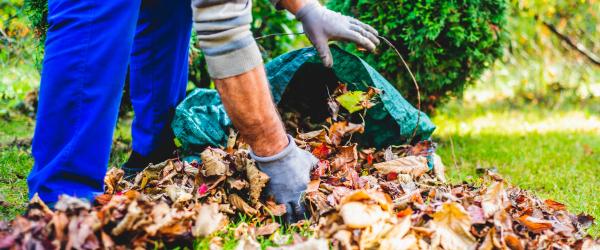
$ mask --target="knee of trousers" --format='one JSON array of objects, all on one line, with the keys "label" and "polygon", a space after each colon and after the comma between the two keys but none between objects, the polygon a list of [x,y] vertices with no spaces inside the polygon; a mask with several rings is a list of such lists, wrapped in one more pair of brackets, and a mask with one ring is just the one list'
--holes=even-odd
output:
[{"label": "knee of trousers", "polygon": [[258,48],[250,30],[250,24],[252,21],[252,5],[251,0],[235,0],[231,1],[221,0],[196,0],[192,2],[193,12],[194,28],[197,33],[199,45],[203,52],[207,61],[208,71],[212,78],[216,79],[220,79],[238,75],[246,72],[262,64],[262,59]]}]

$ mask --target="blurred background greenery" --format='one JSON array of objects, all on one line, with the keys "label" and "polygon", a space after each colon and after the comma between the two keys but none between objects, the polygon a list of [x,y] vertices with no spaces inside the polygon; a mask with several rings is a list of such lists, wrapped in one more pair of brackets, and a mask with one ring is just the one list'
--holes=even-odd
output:
[{"label": "blurred background greenery", "polygon": [[[545,197],[565,202],[572,211],[588,213],[600,218],[600,131],[600,0],[482,0],[430,1],[386,0],[378,1],[356,0],[330,0],[325,3],[331,8],[354,16],[374,26],[397,46],[417,76],[423,97],[423,109],[431,114],[438,128],[433,138],[439,142],[438,152],[448,166],[448,173],[452,181],[468,181],[474,178],[482,168],[494,168],[513,183]],[[0,214],[6,219],[24,208],[26,191],[25,178],[32,164],[28,145],[34,125],[35,106],[45,31],[45,0],[0,0],[0,206]],[[407,80],[407,73],[393,53],[383,44],[376,55],[364,53],[349,45],[344,46],[359,54],[387,77],[411,102],[416,103],[415,91]],[[273,34],[298,32],[302,30],[289,14],[273,9],[267,0],[255,0],[253,30],[255,37]],[[259,39],[264,58],[268,60],[287,51],[309,45],[304,35],[279,35]],[[128,129],[131,113],[126,107],[116,130],[111,166],[119,165],[127,151],[131,140]],[[201,52],[192,45],[190,56],[190,88],[210,85]],[[600,227],[596,226],[590,231],[597,236],[600,232]]]}]

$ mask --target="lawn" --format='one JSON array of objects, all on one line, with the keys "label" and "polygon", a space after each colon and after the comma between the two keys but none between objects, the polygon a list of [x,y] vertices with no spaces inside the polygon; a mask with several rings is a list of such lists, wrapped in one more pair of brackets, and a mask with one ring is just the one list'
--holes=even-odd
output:
[{"label": "lawn", "polygon": [[[487,103],[453,100],[437,110],[433,118],[438,128],[434,135],[434,139],[439,142],[438,152],[447,166],[450,180],[456,182],[473,180],[478,174],[478,169],[486,168],[495,169],[515,185],[533,192],[543,197],[563,202],[574,212],[591,214],[600,219],[600,198],[597,194],[600,182],[600,119],[597,102],[563,105],[559,107],[546,107],[542,105],[527,104],[516,106],[507,101],[491,103]],[[7,107],[8,102],[4,102],[0,108],[3,112],[0,117],[0,218],[7,220],[24,210],[27,199],[26,176],[33,162],[28,143],[34,127],[33,120]],[[129,127],[130,116],[120,120],[115,136],[115,148],[111,157],[111,166],[116,166],[124,160],[130,143]],[[600,227],[596,225],[589,232],[596,236],[600,235]],[[270,244],[267,239],[264,244]]]}]

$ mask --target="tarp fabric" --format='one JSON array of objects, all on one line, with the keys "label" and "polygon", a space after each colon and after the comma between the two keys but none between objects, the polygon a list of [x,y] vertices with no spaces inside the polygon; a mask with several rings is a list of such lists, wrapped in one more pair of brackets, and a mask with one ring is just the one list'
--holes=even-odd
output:
[{"label": "tarp fabric", "polygon": [[[365,113],[365,132],[360,138],[362,145],[373,146],[379,148],[391,145],[408,144],[418,121],[418,126],[415,137],[412,142],[429,139],[435,127],[427,115],[419,111],[404,99],[398,91],[372,67],[358,57],[335,46],[331,46],[334,63],[332,70],[323,67],[315,49],[311,47],[297,50],[284,54],[274,59],[265,66],[273,98],[276,103],[285,102],[288,97],[304,101],[303,105],[310,109],[321,110],[326,109],[326,105],[309,97],[312,95],[325,96],[340,82],[347,84],[349,90],[367,91],[369,86],[376,88],[383,92],[379,95],[380,101]],[[177,107],[172,126],[176,136],[184,148],[193,150],[208,146],[223,146],[226,142],[231,121],[227,116],[217,92],[211,89],[196,89],[190,93],[182,103]]]}]

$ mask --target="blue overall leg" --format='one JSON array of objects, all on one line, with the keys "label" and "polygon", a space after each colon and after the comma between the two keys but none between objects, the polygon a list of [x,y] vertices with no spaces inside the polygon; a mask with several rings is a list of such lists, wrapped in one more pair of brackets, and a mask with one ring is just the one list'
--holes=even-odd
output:
[{"label": "blue overall leg", "polygon": [[46,43],[40,87],[39,106],[32,148],[32,152],[35,162],[28,179],[30,197],[37,192],[45,202],[55,202],[61,193],[88,198],[94,193],[103,191],[103,182],[109,158],[111,144],[128,63],[134,38],[140,5],[140,0],[114,0],[106,1],[84,0],[48,0],[48,18],[49,26]]},{"label": "blue overall leg", "polygon": [[191,0],[143,0],[141,8],[131,57],[130,72],[130,93],[135,115],[132,125],[132,132],[133,152],[125,167],[145,167],[150,162],[155,163],[160,162],[172,156],[175,146],[173,141],[174,136],[170,126],[176,105],[184,98],[188,76],[188,57],[192,20]]}]

